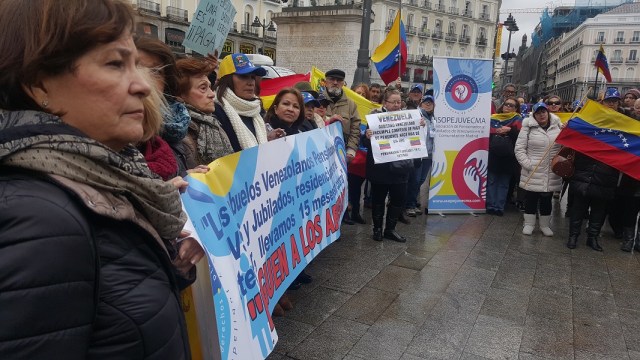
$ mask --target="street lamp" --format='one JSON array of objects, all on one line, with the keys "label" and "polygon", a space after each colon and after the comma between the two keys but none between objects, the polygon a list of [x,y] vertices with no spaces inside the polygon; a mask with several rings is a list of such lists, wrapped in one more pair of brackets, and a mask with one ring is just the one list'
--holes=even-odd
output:
[{"label": "street lamp", "polygon": [[506,28],[509,33],[508,40],[507,52],[502,56],[505,60],[505,67],[504,80],[507,81],[506,74],[508,71],[508,62],[510,58],[516,55],[513,53],[509,53],[511,39],[512,33],[518,31],[519,29],[514,18],[510,12],[507,20],[503,24]]},{"label": "street lamp", "polygon": [[266,19],[265,19],[261,22],[258,17],[256,15],[251,25],[251,27],[259,27],[263,29],[262,38],[262,47],[260,52],[259,50],[259,53],[264,55],[265,49],[265,39],[266,31],[276,31],[276,29],[272,21],[270,21],[267,26]]}]

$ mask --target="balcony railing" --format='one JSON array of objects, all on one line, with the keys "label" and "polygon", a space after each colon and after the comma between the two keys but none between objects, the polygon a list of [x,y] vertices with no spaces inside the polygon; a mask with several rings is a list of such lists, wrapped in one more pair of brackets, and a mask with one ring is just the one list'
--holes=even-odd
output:
[{"label": "balcony railing", "polygon": [[624,44],[625,42],[624,38],[617,38],[614,40],[614,44]]},{"label": "balcony railing", "polygon": [[137,0],[137,6],[139,10],[157,15],[161,15],[160,6],[160,5],[161,4],[146,0]]},{"label": "balcony railing", "polygon": [[179,8],[170,6],[167,6],[166,9],[167,18],[185,22],[188,22],[188,11],[184,9]]},{"label": "balcony railing", "polygon": [[490,15],[487,13],[481,13],[479,18],[481,19],[479,20],[483,20],[490,21]]},{"label": "balcony railing", "polygon": [[238,33],[238,29],[237,22],[234,22],[230,30],[230,32]]},{"label": "balcony railing", "polygon": [[431,39],[442,40],[443,38],[443,32],[441,31],[434,31],[431,36],[433,38]]},{"label": "balcony railing", "polygon": [[469,44],[470,42],[470,38],[469,36],[461,35],[459,38],[459,42],[463,44]]},{"label": "balcony railing", "polygon": [[275,42],[277,39],[277,32],[275,31],[265,31],[264,36],[266,40]]},{"label": "balcony railing", "polygon": [[242,24],[241,31],[242,34],[246,34],[258,37],[258,31],[256,27],[252,27],[251,24]]},{"label": "balcony railing", "polygon": [[385,31],[389,31],[393,25],[393,21],[388,21],[385,26]]},{"label": "balcony railing", "polygon": [[410,25],[406,27],[406,30],[407,34],[412,35],[416,35],[417,31],[416,27]]},{"label": "balcony railing", "polygon": [[454,33],[447,33],[445,37],[445,41],[450,42],[456,42],[457,40],[457,35]]},{"label": "balcony railing", "polygon": [[432,8],[432,3],[429,1],[424,1],[423,4],[423,8],[429,10],[433,9]]},{"label": "balcony railing", "polygon": [[637,59],[628,59],[627,58],[626,63],[637,63],[640,61]]},{"label": "balcony railing", "polygon": [[472,10],[467,9],[463,12],[462,16],[471,18],[473,17],[473,13]]},{"label": "balcony railing", "polygon": [[606,44],[606,39],[602,38],[598,39],[596,39],[594,43],[597,44]]},{"label": "balcony railing", "polygon": [[608,61],[612,64],[619,64],[623,63],[623,59],[621,58],[612,58]]},{"label": "balcony railing", "polygon": [[436,11],[443,12],[444,14],[445,10],[445,6],[444,4],[440,4],[435,7],[435,8]]},{"label": "balcony railing", "polygon": [[418,34],[419,37],[430,37],[430,30],[425,28],[423,28]]},{"label": "balcony railing", "polygon": [[415,6],[417,7],[419,3],[418,0],[408,0],[408,5]]},{"label": "balcony railing", "polygon": [[478,37],[476,40],[476,45],[479,46],[487,46],[487,39],[483,37]]},{"label": "balcony railing", "polygon": [[449,11],[448,11],[450,14],[459,15],[460,11],[459,13],[459,8],[455,7],[449,7]]},{"label": "balcony railing", "polygon": [[632,38],[630,42],[631,43],[640,43],[640,38]]}]

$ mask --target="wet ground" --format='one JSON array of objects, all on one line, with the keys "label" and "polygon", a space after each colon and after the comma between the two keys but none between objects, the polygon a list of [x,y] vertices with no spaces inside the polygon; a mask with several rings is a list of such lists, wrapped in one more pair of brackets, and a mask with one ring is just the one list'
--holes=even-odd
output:
[{"label": "wet ground", "polygon": [[[544,237],[537,228],[533,236],[522,235],[522,214],[511,207],[504,217],[486,215],[420,215],[409,225],[399,224],[397,229],[409,239],[407,243],[373,241],[371,225],[342,225],[342,238],[320,254],[307,268],[315,281],[290,294],[296,308],[275,319],[279,342],[269,359],[397,359],[408,360],[433,359],[640,359],[640,266],[638,255],[619,251],[620,240],[615,239],[606,225],[600,240],[605,252],[595,252],[586,246],[584,233],[575,251],[565,247],[568,231],[568,219],[561,218],[557,201],[553,222],[554,238]],[[364,216],[370,224],[370,210],[365,208]]]}]

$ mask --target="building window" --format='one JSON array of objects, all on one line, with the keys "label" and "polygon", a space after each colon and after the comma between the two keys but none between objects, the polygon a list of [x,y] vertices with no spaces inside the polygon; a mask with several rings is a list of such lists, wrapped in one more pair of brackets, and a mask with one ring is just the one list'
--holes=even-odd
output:
[{"label": "building window", "polygon": [[422,23],[421,27],[422,31],[425,31],[427,29],[428,25],[428,17],[423,16],[422,19]]},{"label": "building window", "polygon": [[158,38],[158,28],[156,25],[140,22],[136,24],[136,33],[141,36],[147,36],[156,39]]},{"label": "building window", "polygon": [[629,60],[637,60],[637,50],[633,49],[635,50],[630,50],[629,56]]},{"label": "building window", "polygon": [[184,46],[182,46],[182,42],[184,41],[185,35],[184,31],[176,29],[168,28],[165,31],[165,43],[175,52],[182,53],[186,52]]},{"label": "building window", "polygon": [[634,42],[640,42],[640,31],[634,31],[632,37],[631,41]]},{"label": "building window", "polygon": [[630,68],[627,68],[625,77],[627,81],[628,80],[632,80],[635,79],[635,69],[632,67],[628,67]]},{"label": "building window", "polygon": [[419,44],[418,53],[419,56],[423,55],[425,52],[425,44],[424,42],[420,42]]},{"label": "building window", "polygon": [[388,20],[390,23],[394,21],[396,16],[396,10],[394,9],[389,9],[389,16]]},{"label": "building window", "polygon": [[448,34],[455,34],[456,29],[456,25],[455,22],[450,22],[449,25],[449,29]]},{"label": "building window", "polygon": [[435,43],[432,48],[432,54],[437,56],[439,53],[439,44],[437,43]]},{"label": "building window", "polygon": [[615,41],[617,43],[624,43],[624,31],[618,31],[617,34]]},{"label": "building window", "polygon": [[604,36],[604,32],[598,32],[596,39],[596,42],[600,43],[605,41]]},{"label": "building window", "polygon": [[461,49],[460,47],[459,53],[459,57],[465,57],[466,53],[465,55],[466,51],[466,48],[462,47]]},{"label": "building window", "polygon": [[462,32],[462,36],[465,37],[469,36],[469,26],[467,25],[463,25]]},{"label": "building window", "polygon": [[615,50],[612,59],[612,61],[617,61],[622,62],[622,51],[620,50]]},{"label": "building window", "polygon": [[452,52],[452,47],[450,46],[448,46],[446,47],[445,56],[450,57]]},{"label": "building window", "polygon": [[619,76],[619,68],[615,67],[614,66],[611,70],[611,75],[614,80],[618,78]]},{"label": "building window", "polygon": [[414,14],[409,14],[407,18],[407,26],[413,26],[414,22]]}]

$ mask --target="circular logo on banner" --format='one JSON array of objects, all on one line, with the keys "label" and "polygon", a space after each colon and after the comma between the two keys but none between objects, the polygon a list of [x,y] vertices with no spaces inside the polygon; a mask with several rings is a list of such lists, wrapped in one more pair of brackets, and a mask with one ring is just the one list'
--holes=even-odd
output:
[{"label": "circular logo on banner", "polygon": [[463,111],[467,110],[473,106],[476,102],[478,97],[478,86],[474,79],[467,75],[456,75],[448,81],[445,87],[445,98],[448,105],[454,110]]},{"label": "circular logo on banner", "polygon": [[345,174],[347,173],[347,172],[346,150],[344,140],[340,137],[335,137],[334,142],[335,149]]},{"label": "circular logo on banner", "polygon": [[487,154],[488,142],[488,138],[480,138],[470,142],[461,149],[455,159],[452,169],[452,182],[454,190],[458,197],[471,209],[481,209],[485,208],[485,204],[483,200],[486,196],[487,186],[488,164],[486,160],[481,159],[487,159]]}]

